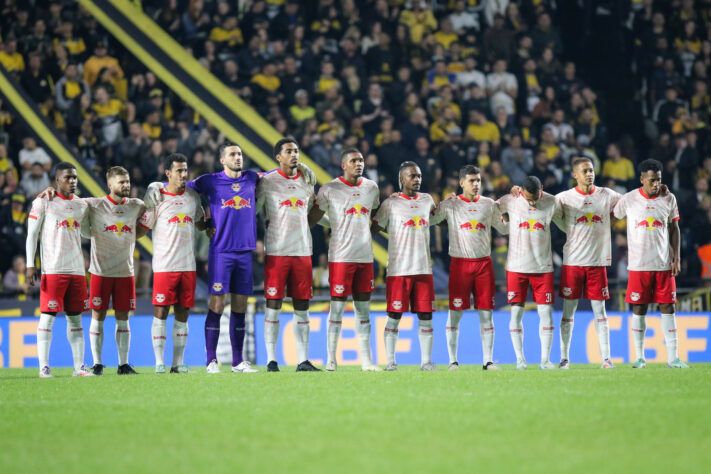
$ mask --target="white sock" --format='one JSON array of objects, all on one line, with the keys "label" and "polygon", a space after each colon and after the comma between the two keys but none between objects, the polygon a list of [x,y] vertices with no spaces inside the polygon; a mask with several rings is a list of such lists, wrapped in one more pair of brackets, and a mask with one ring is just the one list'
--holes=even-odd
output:
[{"label": "white sock", "polygon": [[309,317],[308,310],[294,310],[294,332],[296,340],[298,363],[301,363],[308,360],[308,350],[310,329],[309,324]]},{"label": "white sock", "polygon": [[128,364],[128,359],[131,337],[131,332],[128,320],[116,320],[116,325],[115,336],[118,352],[118,366]]},{"label": "white sock", "polygon": [[44,367],[49,367],[49,354],[52,338],[52,327],[57,317],[42,312],[37,329],[37,339],[38,355],[40,370]]},{"label": "white sock", "polygon": [[493,350],[495,335],[495,329],[493,321],[493,310],[483,309],[479,309],[478,311],[480,322],[480,335],[482,343],[483,365],[489,362],[493,362]]},{"label": "white sock", "polygon": [[431,359],[433,347],[433,324],[431,319],[429,320],[419,320],[419,325],[418,336],[421,352],[421,364],[423,365],[431,362]]},{"label": "white sock", "polygon": [[166,327],[166,320],[162,320],[154,317],[151,330],[153,346],[156,361],[156,365],[164,365],[164,353],[166,342],[166,336],[167,332]]},{"label": "white sock", "polygon": [[631,326],[633,334],[634,345],[635,347],[636,359],[645,359],[644,354],[644,343],[646,328],[646,317],[638,315],[633,315]]},{"label": "white sock", "polygon": [[339,339],[342,327],[342,319],[346,304],[345,301],[332,301],[330,303],[330,308],[327,325],[327,345],[328,361],[336,361],[336,353]]},{"label": "white sock", "polygon": [[539,326],[539,335],[541,342],[541,363],[549,362],[554,332],[554,326],[552,312],[552,305],[548,304],[539,304],[538,307],[539,319],[540,317]]},{"label": "white sock", "polygon": [[82,325],[81,315],[66,316],[67,322],[67,337],[71,347],[73,358],[74,368],[78,370],[84,365],[84,358],[85,344]]},{"label": "white sock", "polygon": [[574,325],[574,317],[578,304],[579,300],[575,299],[564,299],[563,312],[561,319],[560,328],[561,360],[569,360],[570,356],[569,353],[573,327]]},{"label": "white sock", "polygon": [[511,338],[514,348],[517,360],[525,360],[523,349],[524,334],[523,329],[522,321],[525,310],[523,306],[511,305],[511,314],[509,328]]},{"label": "white sock", "polygon": [[372,364],[372,360],[370,340],[371,336],[371,325],[369,317],[370,301],[354,301],[353,303],[355,316],[355,322],[356,330],[359,342],[362,364],[363,366]]},{"label": "white sock", "polygon": [[276,352],[276,348],[279,334],[280,324],[279,320],[280,310],[268,308],[265,311],[264,336],[268,362],[275,361],[277,360]]},{"label": "white sock", "polygon": [[102,359],[101,357],[104,337],[103,328],[104,321],[100,321],[92,318],[90,325],[90,342],[93,360],[94,364],[102,364]]},{"label": "white sock", "polygon": [[184,353],[187,343],[189,330],[188,326],[188,322],[182,322],[175,320],[173,327],[173,361],[172,366],[176,367],[183,364],[184,358]]},{"label": "white sock", "polygon": [[384,331],[384,341],[387,359],[387,364],[396,363],[395,354],[398,335],[398,327],[401,319],[394,319],[388,316]]},{"label": "white sock", "polygon": [[601,356],[603,360],[611,358],[610,357],[609,323],[606,315],[605,302],[604,300],[591,300],[591,304],[594,316],[595,327],[598,338]]},{"label": "white sock", "polygon": [[661,319],[662,329],[664,334],[667,352],[668,363],[671,363],[677,359],[678,359],[678,343],[677,328],[675,314],[667,314],[661,313]]},{"label": "white sock", "polygon": [[446,324],[446,338],[449,355],[449,363],[451,364],[458,361],[457,357],[459,333],[459,325],[463,314],[463,310],[455,310],[449,309],[448,318]]}]

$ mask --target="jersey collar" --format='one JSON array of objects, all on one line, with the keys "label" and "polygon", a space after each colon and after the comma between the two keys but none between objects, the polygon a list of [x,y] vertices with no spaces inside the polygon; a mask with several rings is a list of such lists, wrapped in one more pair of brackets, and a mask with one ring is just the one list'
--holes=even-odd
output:
[{"label": "jersey collar", "polygon": [[400,198],[401,197],[408,200],[417,200],[419,197],[419,193],[417,193],[414,197],[410,197],[405,194],[401,192],[399,194]]},{"label": "jersey collar", "polygon": [[586,193],[581,190],[580,190],[578,186],[577,186],[574,188],[579,194],[584,195],[591,195],[595,192],[596,188],[594,185],[589,193]]},{"label": "jersey collar", "polygon": [[658,196],[659,198],[659,194],[653,197],[648,196],[645,192],[644,192],[642,187],[638,188],[640,193],[645,199],[652,200],[657,198]]},{"label": "jersey collar", "polygon": [[171,196],[179,196],[184,194],[185,190],[185,189],[179,193],[171,193],[165,190],[166,189],[162,189],[159,191],[163,194]]},{"label": "jersey collar", "polygon": [[301,172],[299,171],[295,176],[291,177],[287,176],[280,168],[276,170],[280,175],[287,179],[292,180],[294,180],[300,177],[301,176]]},{"label": "jersey collar", "polygon": [[56,196],[62,199],[63,200],[72,200],[74,197],[73,193],[70,197],[67,197],[63,196],[59,191],[58,193],[57,191]]},{"label": "jersey collar", "polygon": [[127,199],[125,198],[124,197],[121,203],[116,202],[115,200],[110,197],[110,195],[107,195],[106,197],[112,204],[117,205],[123,205],[126,201]]},{"label": "jersey collar", "polygon": [[474,200],[470,200],[466,198],[462,195],[458,195],[457,197],[462,200],[468,203],[474,203],[478,202],[481,196],[479,194]]},{"label": "jersey collar", "polygon": [[338,179],[343,183],[351,187],[357,187],[361,185],[363,180],[362,176],[358,181],[357,185],[356,183],[355,185],[344,179],[343,177],[339,176]]}]

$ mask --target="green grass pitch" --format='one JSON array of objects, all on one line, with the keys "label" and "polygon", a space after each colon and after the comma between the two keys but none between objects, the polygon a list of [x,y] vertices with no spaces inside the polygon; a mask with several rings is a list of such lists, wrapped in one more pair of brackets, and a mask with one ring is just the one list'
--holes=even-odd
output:
[{"label": "green grass pitch", "polygon": [[139,368],[140,376],[117,377],[110,367],[104,377],[72,379],[70,369],[55,369],[55,379],[39,380],[35,369],[0,369],[0,473],[126,472],[135,473],[265,472],[344,473],[466,472],[621,472],[707,472],[711,463],[711,364],[694,364],[690,370],[669,370],[655,364],[644,370],[633,370],[627,365],[608,372],[594,366],[576,365],[569,371],[514,371],[510,365],[499,372],[483,372],[479,366],[464,366],[457,372],[421,372],[415,367],[402,367],[395,373],[364,373],[348,366],[335,373],[295,373],[293,367],[283,367],[281,373],[231,374],[225,366],[221,375],[207,375],[201,367],[190,374],[154,375],[151,368]]}]

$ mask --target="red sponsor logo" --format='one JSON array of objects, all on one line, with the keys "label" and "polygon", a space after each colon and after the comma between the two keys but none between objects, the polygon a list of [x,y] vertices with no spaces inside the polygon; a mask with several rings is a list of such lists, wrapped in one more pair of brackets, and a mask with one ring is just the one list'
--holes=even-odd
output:
[{"label": "red sponsor logo", "polygon": [[358,217],[363,216],[367,216],[370,212],[370,210],[366,207],[359,204],[357,204],[352,207],[351,208],[346,210],[345,213],[346,216],[354,216]]},{"label": "red sponsor logo", "polygon": [[194,222],[193,218],[187,215],[180,213],[181,214],[177,214],[169,219],[168,222],[170,224],[175,224],[180,226],[184,226],[189,223],[194,223]]},{"label": "red sponsor logo", "polygon": [[533,232],[540,230],[545,230],[545,225],[534,219],[529,219],[518,224],[518,228],[527,230]]},{"label": "red sponsor logo", "polygon": [[116,235],[131,234],[132,232],[132,227],[125,224],[121,222],[116,223],[111,225],[104,225],[104,232],[110,232]]},{"label": "red sponsor logo", "polygon": [[582,224],[590,226],[596,223],[602,223],[603,221],[601,217],[593,213],[586,213],[580,217],[576,220],[576,224]]},{"label": "red sponsor logo", "polygon": [[475,233],[481,230],[485,230],[487,227],[477,220],[473,219],[462,224],[458,227],[463,230]]},{"label": "red sponsor logo", "polygon": [[65,228],[71,230],[79,229],[80,227],[80,222],[71,217],[69,217],[63,220],[57,220],[56,224],[58,229],[59,228]]},{"label": "red sponsor logo", "polygon": [[234,197],[226,201],[222,198],[222,209],[227,208],[239,209],[246,208],[250,208],[251,206],[250,201],[242,198],[238,196],[234,196]]},{"label": "red sponsor logo", "polygon": [[290,209],[295,210],[306,207],[306,204],[301,200],[297,198],[293,197],[291,197],[279,203],[281,208],[282,207],[286,207]]},{"label": "red sponsor logo", "polygon": [[641,228],[639,227],[649,230],[661,229],[665,225],[657,219],[652,217],[647,218],[642,220],[637,223],[635,227]]},{"label": "red sponsor logo", "polygon": [[417,229],[427,228],[428,224],[427,220],[418,216],[414,216],[413,218],[406,221],[403,224],[404,227],[410,227],[414,229],[419,230]]}]

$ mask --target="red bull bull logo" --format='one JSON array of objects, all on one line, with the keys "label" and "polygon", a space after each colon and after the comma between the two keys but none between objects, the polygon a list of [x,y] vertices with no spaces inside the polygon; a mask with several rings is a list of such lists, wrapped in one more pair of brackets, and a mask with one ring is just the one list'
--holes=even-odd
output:
[{"label": "red bull bull logo", "polygon": [[637,223],[635,227],[641,228],[639,227],[649,230],[661,229],[665,225],[657,219],[652,217],[647,218],[642,220]]},{"label": "red bull bull logo", "polygon": [[234,197],[226,201],[222,198],[222,209],[227,208],[238,209],[247,208],[251,207],[250,201],[240,197],[241,196],[234,196]]},{"label": "red bull bull logo", "polygon": [[306,203],[298,198],[292,197],[280,202],[280,207],[286,207],[290,209],[295,210],[306,207]]},{"label": "red bull bull logo", "polygon": [[580,217],[576,220],[576,224],[582,224],[590,226],[596,223],[601,223],[603,222],[601,217],[593,213],[586,213]]},{"label": "red bull bull logo", "polygon": [[534,219],[529,219],[518,224],[518,228],[527,230],[530,232],[534,232],[540,230],[545,230],[545,225],[542,224]]},{"label": "red bull bull logo", "polygon": [[116,235],[131,234],[132,232],[132,227],[125,224],[121,222],[116,223],[111,225],[104,225],[104,232],[110,232]]},{"label": "red bull bull logo", "polygon": [[81,228],[80,227],[80,222],[71,217],[69,217],[63,220],[57,220],[56,224],[58,229],[59,228],[65,228],[69,230],[73,230]]},{"label": "red bull bull logo", "polygon": [[368,208],[359,204],[357,204],[352,207],[351,208],[346,210],[345,213],[346,216],[351,216],[360,217],[369,215],[370,211]]},{"label": "red bull bull logo", "polygon": [[481,230],[486,230],[486,226],[481,223],[476,219],[472,219],[460,225],[459,228],[463,230],[475,233]]},{"label": "red bull bull logo", "polygon": [[428,224],[427,220],[418,216],[414,216],[414,217],[404,222],[404,227],[410,227],[416,230],[422,229],[423,228],[427,228]]},{"label": "red bull bull logo", "polygon": [[189,223],[194,223],[194,222],[193,218],[187,215],[180,213],[181,214],[177,214],[169,219],[168,222],[170,224],[175,224],[181,226],[183,226]]}]

